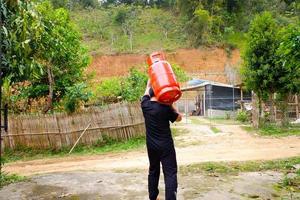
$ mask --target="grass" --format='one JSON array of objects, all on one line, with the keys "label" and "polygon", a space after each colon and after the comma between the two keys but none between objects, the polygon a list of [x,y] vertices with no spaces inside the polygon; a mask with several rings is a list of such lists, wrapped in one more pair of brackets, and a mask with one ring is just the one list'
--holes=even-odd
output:
[{"label": "grass", "polygon": [[184,135],[184,134],[188,133],[188,130],[187,130],[183,128],[173,128],[175,127],[171,128],[172,136],[174,138],[180,135]]},{"label": "grass", "polygon": [[27,180],[27,178],[23,176],[21,176],[14,174],[9,174],[5,172],[2,172],[0,175],[0,188],[2,188],[2,187],[12,183],[23,181]]},{"label": "grass", "polygon": [[189,117],[189,120],[190,118],[192,124],[201,125],[207,125],[216,124],[233,125],[238,125],[242,124],[241,122],[231,119],[227,119],[224,117],[205,118],[200,117],[196,117],[192,116],[194,117]]},{"label": "grass", "polygon": [[[126,141],[119,141],[112,139],[108,138],[104,138],[104,140],[99,142],[92,146],[79,145],[73,150],[72,155],[90,155],[101,154],[109,152],[119,152],[139,149],[145,145],[145,136],[130,139]],[[70,151],[71,147],[65,147],[59,150],[48,149],[46,150],[41,150],[30,148],[25,148],[19,147],[18,149],[13,151],[11,150],[6,150],[4,153],[4,158],[5,162],[12,162],[20,160],[30,160],[46,158],[69,156],[68,152]]]},{"label": "grass", "polygon": [[180,171],[184,174],[200,172],[212,173],[229,174],[236,174],[240,172],[250,172],[263,171],[272,170],[276,171],[285,172],[293,171],[294,167],[293,166],[300,163],[300,157],[296,157],[292,158],[284,159],[269,161],[257,161],[235,162],[209,162],[197,164],[194,164],[180,167]]},{"label": "grass", "polygon": [[220,130],[216,127],[215,126],[211,126],[210,129],[216,134],[221,132],[221,130]]},{"label": "grass", "polygon": [[292,125],[285,127],[278,126],[274,125],[266,125],[261,128],[260,127],[260,131],[261,135],[270,136],[274,135],[277,136],[281,136],[296,135],[300,135],[300,126]]},{"label": "grass", "polygon": [[[120,11],[121,7],[113,7],[115,8],[84,10],[76,10],[71,12],[71,18],[75,25],[76,24],[83,36],[83,43],[87,48],[89,52],[93,52],[95,54],[105,54],[128,53],[148,53],[158,49],[162,49],[167,51],[185,47],[187,43],[185,37],[182,33],[183,24],[175,14],[170,11],[156,8],[146,8],[140,9],[139,7],[135,7],[135,9],[137,16],[131,19],[131,23],[135,25],[130,29],[133,31],[133,50],[130,49],[130,44],[128,35],[125,35],[121,25],[116,23],[114,16]],[[167,31],[168,35],[164,35],[164,31]]]},{"label": "grass", "polygon": [[300,169],[299,169],[295,172],[295,176],[294,177],[290,177],[286,175],[285,176],[283,180],[275,186],[277,186],[277,188],[282,189],[286,189],[293,192],[295,191],[300,192]]},{"label": "grass", "polygon": [[250,126],[244,126],[243,129],[249,132],[256,132],[260,135],[265,136],[276,136],[281,137],[293,135],[300,135],[300,126],[298,125],[280,126],[272,124],[266,124],[264,125],[258,129],[256,129]]},{"label": "grass", "polygon": [[246,37],[244,33],[238,32],[232,32],[234,33],[229,33],[224,35],[224,40],[229,44],[233,45],[233,46],[238,48],[239,49],[243,52],[246,47]]}]

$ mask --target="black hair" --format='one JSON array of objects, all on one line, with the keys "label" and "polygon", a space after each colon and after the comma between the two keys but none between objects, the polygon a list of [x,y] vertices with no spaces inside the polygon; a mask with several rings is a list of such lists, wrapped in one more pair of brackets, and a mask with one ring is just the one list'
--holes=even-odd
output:
[{"label": "black hair", "polygon": [[150,97],[154,97],[155,95],[153,90],[151,86],[149,90],[149,95]]}]

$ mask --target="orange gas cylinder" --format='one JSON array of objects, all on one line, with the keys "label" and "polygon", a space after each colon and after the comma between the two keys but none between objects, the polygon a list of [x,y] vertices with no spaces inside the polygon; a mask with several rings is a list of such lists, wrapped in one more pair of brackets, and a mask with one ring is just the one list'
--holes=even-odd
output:
[{"label": "orange gas cylinder", "polygon": [[171,66],[165,59],[164,53],[160,52],[155,52],[150,55],[147,60],[149,67],[149,73],[151,84],[152,87],[155,95],[159,102],[163,103],[164,104],[169,104],[169,105],[178,100],[181,96],[182,95],[179,84],[176,80],[176,78]]}]

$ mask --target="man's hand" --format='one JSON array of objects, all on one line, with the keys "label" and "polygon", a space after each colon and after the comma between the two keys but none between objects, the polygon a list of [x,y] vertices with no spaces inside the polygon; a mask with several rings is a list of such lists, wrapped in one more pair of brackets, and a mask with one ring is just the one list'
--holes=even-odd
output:
[{"label": "man's hand", "polygon": [[147,84],[144,95],[149,95],[150,97],[149,91],[151,87],[151,83],[149,78]]},{"label": "man's hand", "polygon": [[177,120],[176,118],[176,122],[180,122],[182,119],[182,114],[178,111],[174,105],[173,103],[172,106],[172,107],[174,110],[178,115]]}]

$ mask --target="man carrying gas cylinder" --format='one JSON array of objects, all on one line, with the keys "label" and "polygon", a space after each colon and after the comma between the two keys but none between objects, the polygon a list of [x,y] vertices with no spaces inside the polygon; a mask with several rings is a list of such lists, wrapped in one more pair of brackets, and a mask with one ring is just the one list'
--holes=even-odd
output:
[{"label": "man carrying gas cylinder", "polygon": [[165,59],[163,53],[152,53],[148,59],[150,80],[148,81],[145,93],[141,101],[141,106],[145,120],[146,130],[146,142],[150,167],[149,166],[148,184],[149,200],[157,200],[159,192],[158,188],[160,173],[160,162],[162,165],[165,183],[165,200],[176,200],[177,190],[177,166],[176,155],[169,122],[182,121],[182,115],[177,111],[173,105],[174,102],[180,98],[181,94],[180,88],[170,65]]}]

